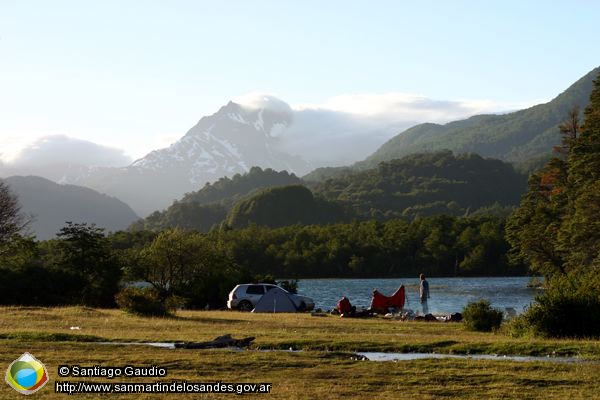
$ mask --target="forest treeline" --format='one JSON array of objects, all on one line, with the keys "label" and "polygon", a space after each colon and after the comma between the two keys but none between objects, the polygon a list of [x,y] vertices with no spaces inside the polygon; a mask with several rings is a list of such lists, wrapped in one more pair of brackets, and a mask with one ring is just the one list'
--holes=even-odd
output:
[{"label": "forest treeline", "polygon": [[298,225],[274,228],[252,225],[242,229],[217,229],[204,233],[176,228],[157,233],[150,231],[120,232],[107,235],[99,228],[82,224],[67,224],[54,240],[39,242],[23,237],[13,238],[10,245],[5,245],[0,260],[0,291],[5,294],[0,302],[4,304],[86,304],[96,306],[114,306],[114,297],[123,281],[147,282],[165,296],[177,295],[185,300],[190,307],[222,306],[230,289],[238,283],[256,280],[258,276],[272,275],[278,278],[299,278],[406,277],[422,272],[436,276],[480,276],[525,274],[526,268],[522,265],[509,263],[507,255],[509,246],[504,237],[504,219],[492,216],[471,217],[433,216],[407,221],[398,219],[384,222],[370,221],[323,225]]}]

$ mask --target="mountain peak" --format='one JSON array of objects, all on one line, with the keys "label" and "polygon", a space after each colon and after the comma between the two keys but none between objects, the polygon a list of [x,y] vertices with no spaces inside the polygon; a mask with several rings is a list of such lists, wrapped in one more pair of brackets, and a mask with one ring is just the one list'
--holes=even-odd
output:
[{"label": "mountain peak", "polygon": [[233,112],[241,111],[242,109],[241,105],[237,103],[230,100],[227,104],[223,106],[218,110],[216,114],[219,114],[225,112],[230,112],[235,111]]},{"label": "mountain peak", "polygon": [[[205,135],[208,131],[213,132],[216,123],[222,128],[214,131],[224,133],[228,136],[239,131],[244,131],[253,136],[257,135],[268,138],[272,138],[278,135],[272,130],[279,125],[284,127],[290,125],[293,119],[293,110],[284,102],[271,96],[263,96],[261,101],[249,101],[242,104],[234,101],[230,101],[211,116],[203,117],[194,128],[189,131],[187,135]],[[252,135],[248,130],[254,131]],[[224,124],[228,129],[224,129]]]}]

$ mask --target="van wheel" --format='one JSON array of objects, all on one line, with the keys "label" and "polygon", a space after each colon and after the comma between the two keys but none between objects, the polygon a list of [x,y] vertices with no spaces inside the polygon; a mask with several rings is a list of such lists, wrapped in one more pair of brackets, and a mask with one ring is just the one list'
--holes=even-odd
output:
[{"label": "van wheel", "polygon": [[252,303],[246,300],[244,300],[239,303],[238,308],[239,311],[248,312],[252,310],[253,308],[253,307]]},{"label": "van wheel", "polygon": [[298,308],[298,310],[302,312],[306,311],[306,304],[303,302],[301,302]]}]

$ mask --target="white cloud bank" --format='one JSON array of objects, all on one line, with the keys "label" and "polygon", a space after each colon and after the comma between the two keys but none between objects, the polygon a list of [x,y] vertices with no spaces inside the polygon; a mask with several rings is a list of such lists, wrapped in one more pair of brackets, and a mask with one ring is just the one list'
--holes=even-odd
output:
[{"label": "white cloud bank", "polygon": [[287,112],[291,113],[292,109],[289,104],[273,95],[253,92],[234,98],[232,101],[236,103],[252,109],[268,109],[273,111],[282,112]]},{"label": "white cloud bank", "polygon": [[271,94],[252,93],[233,99],[237,103],[250,108],[267,108],[277,111],[293,110],[293,121],[291,125],[275,134],[280,140],[280,149],[292,154],[301,156],[315,166],[328,166],[346,165],[365,158],[386,141],[406,129],[419,123],[430,122],[442,124],[480,114],[501,113],[530,107],[543,101],[504,103],[487,100],[435,100],[419,95],[394,92],[379,94],[346,94],[332,97],[321,103],[303,103],[289,105]]},{"label": "white cloud bank", "polygon": [[5,164],[13,168],[27,168],[48,166],[62,164],[66,164],[86,166],[93,166],[118,167],[125,166],[131,163],[131,158],[125,154],[123,150],[101,145],[88,141],[70,137],[63,135],[52,135],[39,138],[21,149],[14,158]]},{"label": "white cloud bank", "polygon": [[300,104],[292,107],[299,110],[310,109],[319,109],[336,111],[346,113],[365,118],[383,119],[387,122],[392,121],[405,121],[436,122],[440,123],[448,122],[478,114],[499,113],[530,107],[543,101],[516,102],[505,103],[488,100],[436,100],[420,95],[394,92],[379,94],[346,94],[332,97],[319,104]]}]

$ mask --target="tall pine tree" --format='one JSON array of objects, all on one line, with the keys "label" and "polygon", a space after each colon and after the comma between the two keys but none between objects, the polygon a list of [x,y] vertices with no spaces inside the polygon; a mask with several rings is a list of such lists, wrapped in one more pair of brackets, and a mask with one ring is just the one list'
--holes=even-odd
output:
[{"label": "tall pine tree", "polygon": [[572,270],[587,269],[594,263],[600,263],[600,76],[594,83],[589,105],[584,112],[584,124],[579,126],[579,115],[576,109],[571,112],[568,119],[560,127],[562,137],[561,145],[555,147],[556,156],[552,159],[537,173],[530,177],[528,190],[521,202],[520,206],[511,217],[507,226],[507,237],[513,247],[513,254],[530,265],[533,272],[549,276],[567,273]]},{"label": "tall pine tree", "polygon": [[569,205],[564,216],[557,247],[568,252],[567,263],[568,269],[576,269],[589,266],[595,263],[600,265],[600,76],[594,83],[594,87],[590,99],[590,103],[584,113],[584,123],[581,129],[581,133],[574,142],[568,158]]}]

